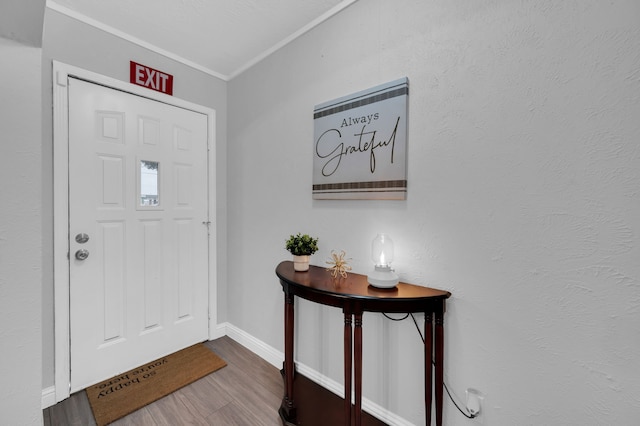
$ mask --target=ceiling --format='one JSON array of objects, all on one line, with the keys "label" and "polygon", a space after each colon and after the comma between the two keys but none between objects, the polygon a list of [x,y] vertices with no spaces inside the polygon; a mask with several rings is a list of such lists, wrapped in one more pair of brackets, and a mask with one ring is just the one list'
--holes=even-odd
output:
[{"label": "ceiling", "polygon": [[222,79],[229,80],[289,42],[358,0],[108,0],[47,0],[47,7],[182,62]]}]

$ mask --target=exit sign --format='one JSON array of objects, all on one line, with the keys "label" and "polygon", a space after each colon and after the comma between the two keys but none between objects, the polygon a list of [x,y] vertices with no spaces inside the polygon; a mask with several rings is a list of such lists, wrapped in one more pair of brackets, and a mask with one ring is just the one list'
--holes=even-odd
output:
[{"label": "exit sign", "polygon": [[165,73],[160,71],[132,61],[130,61],[130,82],[137,85],[170,95],[173,95],[173,75]]}]

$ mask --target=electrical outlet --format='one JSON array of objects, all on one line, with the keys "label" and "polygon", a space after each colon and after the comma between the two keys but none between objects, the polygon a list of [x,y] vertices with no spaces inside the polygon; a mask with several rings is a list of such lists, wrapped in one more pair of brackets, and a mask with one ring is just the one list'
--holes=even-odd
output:
[{"label": "electrical outlet", "polygon": [[466,391],[466,396],[467,398],[466,403],[466,407],[469,413],[474,417],[479,415],[481,411],[481,403],[484,398],[484,396],[481,392],[477,390],[469,387]]}]

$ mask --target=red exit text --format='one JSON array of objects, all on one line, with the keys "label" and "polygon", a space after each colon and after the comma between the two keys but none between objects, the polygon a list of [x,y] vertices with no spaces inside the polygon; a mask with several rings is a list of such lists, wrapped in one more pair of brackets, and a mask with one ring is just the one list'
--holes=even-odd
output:
[{"label": "red exit text", "polygon": [[135,62],[130,61],[130,82],[137,85],[170,95],[173,95],[173,76]]}]

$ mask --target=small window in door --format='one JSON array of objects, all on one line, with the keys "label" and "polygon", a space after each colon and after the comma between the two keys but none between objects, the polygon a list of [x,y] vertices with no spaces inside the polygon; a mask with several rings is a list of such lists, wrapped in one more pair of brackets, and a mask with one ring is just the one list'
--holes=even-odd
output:
[{"label": "small window in door", "polygon": [[160,166],[159,162],[154,161],[140,160],[140,187],[139,207],[159,207],[160,203],[159,190],[159,174]]}]

